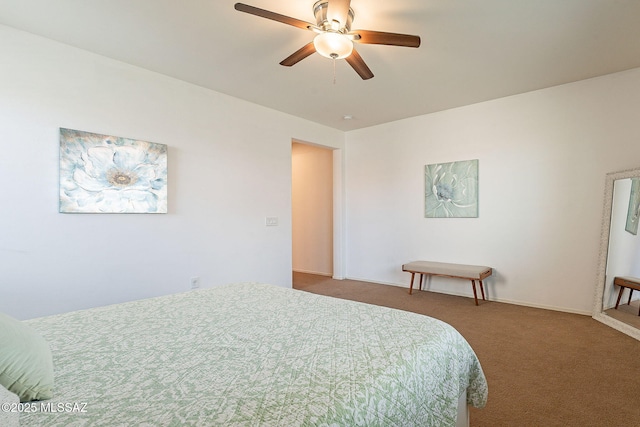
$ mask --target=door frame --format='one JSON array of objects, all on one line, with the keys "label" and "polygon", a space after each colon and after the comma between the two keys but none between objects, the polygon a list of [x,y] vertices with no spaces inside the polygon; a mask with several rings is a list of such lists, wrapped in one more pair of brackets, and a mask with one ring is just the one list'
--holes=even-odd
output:
[{"label": "door frame", "polygon": [[[332,147],[291,138],[291,144],[296,143],[313,146],[325,149],[331,150],[333,158],[332,166],[333,180],[332,187],[333,211],[332,215],[333,231],[332,241],[333,261],[332,279],[343,280],[345,277],[345,226],[344,173],[344,150],[341,148]],[[293,231],[291,237],[291,244],[293,247]],[[292,182],[291,187],[294,187]]]}]

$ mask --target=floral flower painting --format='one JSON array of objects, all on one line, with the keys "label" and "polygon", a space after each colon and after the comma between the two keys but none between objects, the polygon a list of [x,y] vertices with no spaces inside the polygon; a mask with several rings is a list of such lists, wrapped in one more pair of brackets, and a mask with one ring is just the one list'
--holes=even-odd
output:
[{"label": "floral flower painting", "polygon": [[626,231],[634,235],[637,235],[639,219],[640,217],[640,178],[632,178],[632,183],[625,228]]},{"label": "floral flower painting", "polygon": [[61,128],[60,133],[60,212],[67,213],[167,213],[167,145],[160,144]]},{"label": "floral flower painting", "polygon": [[478,217],[478,160],[469,160],[456,162],[435,164],[425,166],[425,218],[457,218],[464,217],[469,218]]}]

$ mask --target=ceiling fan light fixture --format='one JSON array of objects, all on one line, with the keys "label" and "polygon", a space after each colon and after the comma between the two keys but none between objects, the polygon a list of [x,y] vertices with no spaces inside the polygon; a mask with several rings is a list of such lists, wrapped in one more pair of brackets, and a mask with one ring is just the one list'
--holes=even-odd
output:
[{"label": "ceiling fan light fixture", "polygon": [[353,42],[346,36],[337,32],[325,32],[317,35],[314,39],[313,43],[316,50],[322,56],[332,59],[342,59],[347,57],[353,52]]}]

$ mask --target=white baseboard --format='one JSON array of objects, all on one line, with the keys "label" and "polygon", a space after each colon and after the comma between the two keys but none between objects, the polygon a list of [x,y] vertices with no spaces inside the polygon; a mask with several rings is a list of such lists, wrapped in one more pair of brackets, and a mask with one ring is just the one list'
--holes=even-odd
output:
[{"label": "white baseboard", "polygon": [[[487,301],[492,301],[510,304],[543,309],[568,313],[592,316],[592,311],[579,310],[568,308],[531,303],[522,301],[498,298],[492,298]],[[347,277],[348,280],[360,281],[405,288],[409,288],[409,284],[401,284],[388,282],[376,281],[365,279],[351,277]],[[459,292],[428,289],[428,291],[442,294],[472,298],[472,296],[468,294]]]},{"label": "white baseboard", "polygon": [[322,272],[318,272],[306,270],[296,269],[291,270],[294,272],[310,274],[324,276],[328,277],[332,277],[332,273]]}]

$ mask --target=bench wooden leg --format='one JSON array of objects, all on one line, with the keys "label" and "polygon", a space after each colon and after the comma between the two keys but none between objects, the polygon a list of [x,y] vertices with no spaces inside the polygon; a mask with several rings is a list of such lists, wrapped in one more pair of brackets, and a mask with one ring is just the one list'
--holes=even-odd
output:
[{"label": "bench wooden leg", "polygon": [[[471,280],[473,290],[474,294],[475,305],[478,306],[478,301],[476,287],[476,280]],[[486,300],[482,280],[478,280],[479,285],[481,290],[482,300]]]},{"label": "bench wooden leg", "polygon": [[[408,293],[411,295],[412,294],[416,273],[420,274],[419,281],[418,289],[423,291],[423,284],[425,281],[425,276],[430,273],[425,273],[403,270],[411,273],[411,278],[410,285]],[[481,294],[482,300],[486,301],[486,297],[485,295],[484,288],[482,280],[475,279],[470,279],[471,281],[474,297],[475,305],[477,306],[479,305],[478,300],[478,296],[476,286],[476,280],[478,280],[480,287]],[[454,277],[463,278],[458,276],[449,276]]]},{"label": "bench wooden leg", "polygon": [[621,285],[617,300],[615,307],[615,309],[617,309],[619,305],[624,289],[623,285],[622,287]]},{"label": "bench wooden leg", "polygon": [[630,288],[629,290],[630,290],[628,301],[628,305],[630,305],[631,304],[632,296],[634,290]]},{"label": "bench wooden leg", "polygon": [[478,302],[476,288],[475,280],[471,280],[472,284],[473,291],[474,295],[475,305],[478,306]]},{"label": "bench wooden leg", "polygon": [[409,294],[412,294],[413,285],[414,281],[415,272],[411,272],[411,280],[410,285]]}]

